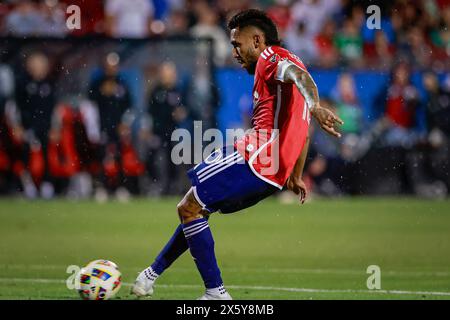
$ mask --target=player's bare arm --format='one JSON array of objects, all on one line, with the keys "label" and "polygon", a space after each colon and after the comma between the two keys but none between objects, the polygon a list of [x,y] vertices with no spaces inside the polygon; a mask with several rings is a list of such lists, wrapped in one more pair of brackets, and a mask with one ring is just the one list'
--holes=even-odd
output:
[{"label": "player's bare arm", "polygon": [[304,167],[308,152],[309,144],[309,135],[306,139],[304,147],[298,159],[290,176],[287,181],[286,186],[289,190],[293,191],[296,194],[300,196],[300,201],[302,204],[306,201],[307,191],[306,186],[302,178]]},{"label": "player's bare arm", "polygon": [[337,137],[341,137],[340,133],[336,131],[335,126],[338,124],[342,125],[343,121],[331,111],[328,109],[320,106],[320,101],[317,86],[311,76],[307,71],[303,70],[294,64],[290,64],[286,69],[283,81],[290,83],[294,83],[305,99],[309,108],[311,113],[317,121],[323,130],[330,134]]}]

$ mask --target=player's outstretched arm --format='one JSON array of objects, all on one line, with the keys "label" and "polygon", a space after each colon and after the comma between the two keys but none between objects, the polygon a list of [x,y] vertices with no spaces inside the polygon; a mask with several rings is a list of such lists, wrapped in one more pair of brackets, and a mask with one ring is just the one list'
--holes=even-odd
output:
[{"label": "player's outstretched arm", "polygon": [[330,110],[320,106],[320,103],[317,86],[311,76],[307,71],[303,70],[293,63],[289,63],[285,70],[283,77],[283,81],[289,83],[294,83],[297,87],[304,97],[311,113],[323,130],[324,130],[331,135],[338,137],[342,135],[335,130],[335,125],[339,124],[342,125],[343,121]]}]

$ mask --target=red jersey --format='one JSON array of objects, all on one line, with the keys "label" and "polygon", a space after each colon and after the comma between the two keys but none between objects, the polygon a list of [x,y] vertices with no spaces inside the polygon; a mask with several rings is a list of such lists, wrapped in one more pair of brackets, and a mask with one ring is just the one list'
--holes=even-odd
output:
[{"label": "red jersey", "polygon": [[283,82],[284,74],[289,65],[294,64],[305,71],[306,69],[302,62],[298,57],[282,47],[272,45],[262,52],[257,62],[253,90],[253,104],[252,129],[234,144],[237,150],[245,159],[256,176],[270,184],[282,189],[303,149],[307,137],[310,119],[309,109],[303,96],[294,84]]}]

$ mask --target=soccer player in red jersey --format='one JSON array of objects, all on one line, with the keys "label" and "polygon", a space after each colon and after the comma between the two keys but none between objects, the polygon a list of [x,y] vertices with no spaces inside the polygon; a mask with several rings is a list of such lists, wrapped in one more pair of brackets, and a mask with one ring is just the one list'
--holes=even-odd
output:
[{"label": "soccer player in red jersey", "polygon": [[252,9],[237,13],[228,23],[234,57],[250,74],[254,74],[252,129],[234,144],[215,151],[206,159],[188,172],[193,186],[178,205],[178,212],[181,222],[170,240],[155,260],[153,264],[141,272],[135,282],[132,292],[138,296],[152,295],[155,281],[182,253],[189,249],[206,287],[206,293],[199,299],[206,300],[228,300],[232,298],[224,287],[214,250],[214,241],[208,223],[209,215],[214,212],[229,213],[238,211],[253,205],[285,187],[299,195],[301,203],[305,201],[307,190],[301,178],[309,144],[308,130],[311,114],[323,129],[333,136],[340,137],[334,126],[342,124],[341,120],[329,110],[320,106],[317,87],[300,58],[281,47],[276,26],[264,12]]}]

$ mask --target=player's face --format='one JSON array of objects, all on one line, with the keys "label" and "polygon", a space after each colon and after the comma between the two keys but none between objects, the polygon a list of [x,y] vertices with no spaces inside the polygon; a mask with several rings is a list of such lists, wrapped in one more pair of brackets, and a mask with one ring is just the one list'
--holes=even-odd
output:
[{"label": "player's face", "polygon": [[246,29],[241,31],[239,28],[231,29],[231,33],[230,35],[231,39],[231,43],[233,47],[233,51],[232,52],[233,56],[242,67],[246,69],[249,74],[255,74],[257,60],[259,56],[259,52],[255,49],[254,40],[252,34]]}]

